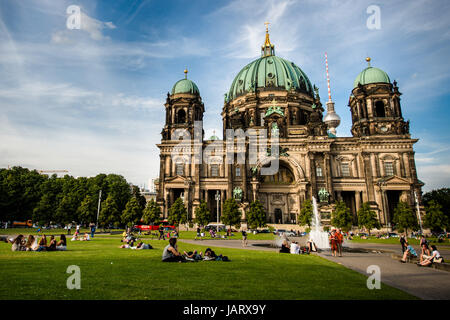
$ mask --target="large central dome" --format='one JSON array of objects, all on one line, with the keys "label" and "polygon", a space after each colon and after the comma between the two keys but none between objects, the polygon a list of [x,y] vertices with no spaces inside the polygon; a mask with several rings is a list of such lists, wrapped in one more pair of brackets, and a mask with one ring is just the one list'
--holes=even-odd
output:
[{"label": "large central dome", "polygon": [[270,55],[254,60],[242,69],[237,75],[233,81],[227,97],[229,102],[240,95],[250,92],[254,92],[256,89],[267,88],[278,88],[286,90],[290,90],[292,88],[299,91],[303,91],[313,96],[313,88],[306,74],[296,65],[292,62],[276,56]]},{"label": "large central dome", "polygon": [[226,98],[227,102],[232,100],[241,95],[258,90],[263,90],[267,88],[269,90],[279,89],[284,90],[289,90],[293,89],[314,96],[313,92],[313,88],[306,74],[297,66],[292,62],[276,56],[275,55],[274,45],[270,43],[267,25],[266,26],[266,39],[264,45],[261,47],[262,57],[253,61],[244,67],[237,75],[233,81]]}]

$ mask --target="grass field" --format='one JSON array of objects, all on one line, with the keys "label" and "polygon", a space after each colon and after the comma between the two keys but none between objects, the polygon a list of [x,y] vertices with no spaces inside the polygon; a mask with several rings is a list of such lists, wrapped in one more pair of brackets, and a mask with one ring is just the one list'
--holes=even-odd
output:
[{"label": "grass field", "polygon": [[[215,248],[216,253],[227,255],[232,262],[204,261],[193,263],[161,263],[162,250],[168,241],[147,241],[156,249],[150,250],[141,250],[119,249],[120,240],[96,237],[92,242],[69,242],[67,252],[12,252],[10,244],[0,242],[0,299],[148,299],[152,300],[177,299],[329,299],[414,299],[414,297],[397,289],[382,284],[382,290],[367,290],[365,276],[317,256],[294,255],[263,251]],[[81,270],[81,290],[69,290],[66,286],[67,278],[71,275],[66,272],[68,265],[78,265]],[[195,249],[204,251],[205,247],[179,243],[180,250]]]},{"label": "grass field", "polygon": [[[359,237],[355,236],[352,241],[352,242],[361,243],[373,243],[392,244],[396,244],[400,246],[399,238],[377,239],[379,238],[374,237],[370,237],[367,239],[360,239]],[[438,247],[439,246],[450,246],[450,243],[448,239],[441,243],[437,242],[437,238],[427,238],[427,239],[430,244],[434,244]],[[408,238],[408,243],[412,245],[419,245],[420,243],[420,239]]]}]

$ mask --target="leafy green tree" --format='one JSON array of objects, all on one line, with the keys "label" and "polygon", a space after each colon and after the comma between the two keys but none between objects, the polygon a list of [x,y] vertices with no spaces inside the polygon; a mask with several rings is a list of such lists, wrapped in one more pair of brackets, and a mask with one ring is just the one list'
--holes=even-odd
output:
[{"label": "leafy green tree", "polygon": [[20,167],[14,167],[10,169],[1,169],[0,174],[0,219],[4,221],[10,221],[15,220],[22,221],[27,220],[32,218],[34,209],[40,200],[42,195],[41,190],[41,185],[46,179],[46,177],[41,175],[36,171],[31,171],[28,169]]},{"label": "leafy green tree", "polygon": [[432,205],[439,204],[441,207],[440,211],[441,210],[446,217],[447,224],[445,227],[441,225],[441,229],[443,227],[447,229],[447,230],[450,229],[450,188],[440,188],[442,189],[433,190],[424,194],[422,198],[425,207],[429,207],[432,200],[436,203]]},{"label": "leafy green tree", "polygon": [[306,226],[311,227],[312,220],[313,214],[313,207],[311,201],[312,200],[306,200],[302,208],[298,217],[298,224],[302,226],[308,225]]},{"label": "leafy green tree", "polygon": [[395,225],[399,232],[404,232],[408,235],[408,229],[415,231],[419,230],[419,227],[416,214],[414,212],[408,204],[404,202],[399,202],[397,206],[394,210],[394,216],[392,221]]},{"label": "leafy green tree", "polygon": [[352,214],[350,210],[346,205],[344,201],[339,201],[336,203],[336,207],[331,216],[331,224],[336,227],[341,229],[345,232],[347,232],[351,229],[352,225],[353,218]]},{"label": "leafy green tree", "polygon": [[121,220],[121,215],[116,203],[112,195],[110,195],[102,202],[101,209],[99,215],[99,225],[103,227],[104,228],[112,224],[112,225],[119,224]]},{"label": "leafy green tree", "polygon": [[168,218],[169,223],[173,223],[176,226],[180,225],[178,224],[183,224],[187,222],[187,211],[181,198],[178,198],[172,205],[169,209]]},{"label": "leafy green tree", "polygon": [[138,186],[134,186],[133,184],[132,189],[132,196],[134,196],[137,200],[142,209],[144,210],[146,206],[147,202],[144,196],[142,195]]},{"label": "leafy green tree", "polygon": [[96,221],[96,213],[97,207],[96,209],[96,204],[93,200],[93,198],[89,195],[87,195],[80,205],[77,210],[78,216],[81,222],[88,223]]},{"label": "leafy green tree", "polygon": [[379,229],[380,225],[375,212],[371,210],[370,209],[370,205],[368,202],[364,202],[358,212],[357,211],[358,219],[358,225],[360,228],[362,227],[366,228],[366,231],[367,229],[370,236],[370,230],[374,228]]},{"label": "leafy green tree", "polygon": [[199,225],[204,226],[208,224],[210,222],[211,216],[210,212],[205,201],[201,201],[200,205],[195,210],[195,217],[194,221]]},{"label": "leafy green tree", "polygon": [[32,220],[40,225],[45,225],[49,223],[52,217],[52,212],[54,212],[54,202],[50,195],[48,194],[44,194],[38,203],[33,211]]},{"label": "leafy green tree", "polygon": [[121,217],[122,223],[130,227],[136,224],[142,217],[142,209],[137,200],[134,196],[128,202],[126,205],[125,209],[122,213]]},{"label": "leafy green tree", "polygon": [[156,224],[159,224],[161,215],[162,213],[159,205],[152,199],[147,203],[147,205],[143,211],[142,221],[147,224],[153,223]]},{"label": "leafy green tree", "polygon": [[433,232],[439,232],[447,228],[449,223],[448,221],[448,217],[443,213],[441,205],[434,200],[430,200],[426,208],[426,213],[424,217],[424,226],[429,229]]},{"label": "leafy green tree", "polygon": [[250,204],[250,207],[246,215],[248,225],[251,229],[255,229],[258,227],[262,227],[266,226],[266,213],[263,206],[259,201],[258,199]]},{"label": "leafy green tree", "polygon": [[233,198],[229,198],[224,201],[222,214],[221,218],[222,222],[226,225],[232,226],[233,225],[237,227],[238,228],[240,227],[241,219],[241,212],[235,199]]}]

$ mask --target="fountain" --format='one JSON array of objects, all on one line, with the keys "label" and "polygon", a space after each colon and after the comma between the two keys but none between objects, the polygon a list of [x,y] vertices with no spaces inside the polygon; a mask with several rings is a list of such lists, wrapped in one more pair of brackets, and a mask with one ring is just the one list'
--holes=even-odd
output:
[{"label": "fountain", "polygon": [[321,227],[321,222],[317,206],[317,203],[315,197],[312,197],[313,207],[313,216],[309,240],[314,242],[317,248],[322,249],[326,249],[330,248],[329,243],[328,233],[323,231]]}]

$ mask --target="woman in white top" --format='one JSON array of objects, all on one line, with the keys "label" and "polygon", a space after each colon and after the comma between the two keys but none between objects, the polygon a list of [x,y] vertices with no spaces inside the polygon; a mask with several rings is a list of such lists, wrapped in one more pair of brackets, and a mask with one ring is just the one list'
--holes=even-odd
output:
[{"label": "woman in white top", "polygon": [[434,262],[440,263],[443,262],[443,259],[436,247],[435,245],[431,245],[432,251],[432,255],[430,256],[423,255],[424,260],[423,261],[418,263],[419,266],[428,266],[432,264]]},{"label": "woman in white top", "polygon": [[296,243],[298,242],[292,242],[290,246],[290,253],[293,254],[299,254],[300,248],[298,244]]}]

